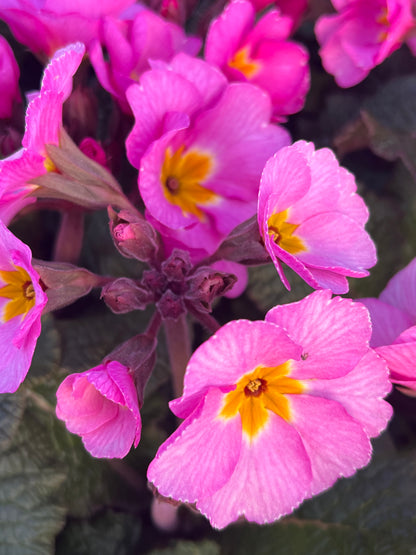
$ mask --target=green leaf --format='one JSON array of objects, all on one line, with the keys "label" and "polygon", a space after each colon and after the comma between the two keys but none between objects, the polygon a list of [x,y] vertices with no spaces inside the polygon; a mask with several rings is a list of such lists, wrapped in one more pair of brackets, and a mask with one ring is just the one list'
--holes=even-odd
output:
[{"label": "green leaf", "polygon": [[30,433],[25,426],[20,426],[12,442],[6,448],[0,449],[0,554],[15,555],[39,555],[52,554],[56,535],[62,527],[64,520],[64,510],[57,502],[57,496],[65,477],[58,467],[46,464],[38,452],[39,446],[38,438]]},{"label": "green leaf", "polygon": [[89,555],[93,554],[106,555],[128,555],[139,552],[136,548],[140,537],[141,527],[141,522],[137,517],[123,513],[116,513],[112,511],[108,511],[103,514],[97,516],[88,521],[71,521],[66,527],[57,539],[56,555]]},{"label": "green leaf", "polygon": [[25,395],[20,391],[13,394],[0,394],[0,451],[7,448],[12,441],[17,431],[17,429],[22,418],[25,406]]},{"label": "green leaf", "polygon": [[285,265],[284,270],[286,275],[291,286],[291,291],[287,290],[280,279],[276,269],[272,263],[267,265],[251,268],[249,270],[249,282],[247,288],[247,294],[252,301],[264,312],[279,304],[284,304],[299,300],[313,291],[298,275]]},{"label": "green leaf", "polygon": [[366,535],[346,526],[328,525],[319,521],[312,523],[287,519],[276,524],[263,526],[245,524],[232,526],[220,534],[222,551],[221,555],[253,555],[333,555],[337,554],[352,555],[364,555],[373,553],[366,544],[367,540]]},{"label": "green leaf", "polygon": [[54,317],[50,314],[47,314],[42,316],[41,326],[42,324],[41,333],[37,342],[35,352],[32,361],[30,369],[29,377],[32,378],[50,374],[58,369],[61,355],[60,337],[58,331],[56,330]]},{"label": "green leaf", "polygon": [[[178,541],[173,546],[163,549],[152,550],[148,555],[220,555],[220,548],[218,544],[212,541],[205,540],[197,543],[189,541]],[[256,551],[252,551],[251,554],[256,553]],[[239,553],[237,550],[233,553]]]},{"label": "green leaf", "polygon": [[133,336],[145,330],[149,317],[150,309],[143,312],[137,311],[127,314],[115,315],[103,305],[98,305],[93,313],[87,312],[79,314],[76,318],[57,320],[56,325],[61,335],[62,341],[62,366],[69,370],[79,372],[95,366],[118,345]]}]

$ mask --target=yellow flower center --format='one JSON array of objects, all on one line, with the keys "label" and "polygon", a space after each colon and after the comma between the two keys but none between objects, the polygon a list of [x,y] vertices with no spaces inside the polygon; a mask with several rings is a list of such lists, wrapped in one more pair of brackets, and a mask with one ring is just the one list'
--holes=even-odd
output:
[{"label": "yellow flower center", "polygon": [[270,216],[267,223],[268,225],[268,232],[274,242],[287,252],[294,254],[307,250],[307,249],[302,240],[293,234],[300,225],[292,224],[287,222],[288,214],[288,210]]},{"label": "yellow flower center", "polygon": [[217,201],[218,197],[216,194],[201,185],[208,177],[213,167],[213,163],[212,158],[208,155],[194,150],[184,153],[184,145],[173,153],[169,147],[165,153],[165,157],[161,173],[161,181],[165,196],[169,202],[180,207],[185,216],[192,214],[196,216],[201,220],[204,218],[204,214],[198,206],[211,204]]},{"label": "yellow flower center", "polygon": [[44,166],[48,173],[49,172],[58,172],[57,168],[51,159],[47,156],[46,157],[43,163]]},{"label": "yellow flower center", "polygon": [[283,364],[276,367],[267,367],[259,366],[252,372],[243,376],[236,385],[236,389],[226,394],[222,408],[219,416],[224,419],[233,418],[239,413],[242,421],[242,430],[248,440],[254,439],[265,426],[269,418],[271,411],[287,421],[291,421],[290,405],[286,394],[298,394],[303,392],[304,388],[300,381],[288,377],[291,368],[289,360]]},{"label": "yellow flower center", "polygon": [[34,287],[29,275],[25,269],[15,265],[16,270],[8,271],[0,271],[0,278],[6,284],[0,290],[0,296],[10,300],[3,306],[3,313],[1,317],[2,321],[6,322],[15,317],[21,315],[25,316],[34,305],[36,300]]},{"label": "yellow flower center", "polygon": [[241,49],[237,51],[233,57],[228,63],[229,67],[230,67],[239,71],[249,79],[257,73],[260,68],[260,64],[253,61],[249,56],[249,50],[247,47]]}]

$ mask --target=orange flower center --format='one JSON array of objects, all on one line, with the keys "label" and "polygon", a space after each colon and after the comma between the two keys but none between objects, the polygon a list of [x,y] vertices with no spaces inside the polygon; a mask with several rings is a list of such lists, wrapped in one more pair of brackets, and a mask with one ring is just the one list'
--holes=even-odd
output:
[{"label": "orange flower center", "polygon": [[290,402],[286,395],[303,393],[304,385],[299,381],[289,377],[291,369],[290,360],[283,364],[276,367],[269,367],[259,366],[252,372],[243,376],[236,385],[236,389],[226,394],[219,417],[226,419],[235,417],[239,413],[241,417],[243,434],[250,441],[254,439],[265,426],[272,412],[276,414],[287,421],[291,421]]},{"label": "orange flower center", "polygon": [[256,62],[249,57],[249,50],[247,47],[241,49],[237,51],[233,57],[228,63],[229,67],[230,67],[239,71],[248,79],[252,78],[258,71],[260,68],[260,64]]},{"label": "orange flower center", "polygon": [[294,224],[287,222],[288,214],[288,210],[270,216],[267,223],[268,225],[268,232],[274,242],[287,252],[294,254],[308,250],[301,239],[294,234],[299,225]]},{"label": "orange flower center", "polygon": [[210,175],[214,164],[211,156],[194,150],[184,153],[184,145],[173,153],[169,147],[165,153],[165,157],[161,173],[161,181],[165,196],[169,202],[180,207],[185,216],[192,214],[196,216],[201,220],[204,218],[204,214],[200,207],[201,206],[215,203],[218,199],[217,195],[202,185]]},{"label": "orange flower center", "polygon": [[34,287],[29,275],[25,269],[15,265],[16,270],[8,271],[0,271],[0,279],[6,284],[0,290],[0,296],[9,300],[4,306],[1,318],[4,323],[15,317],[21,315],[24,317],[35,304],[36,298]]}]

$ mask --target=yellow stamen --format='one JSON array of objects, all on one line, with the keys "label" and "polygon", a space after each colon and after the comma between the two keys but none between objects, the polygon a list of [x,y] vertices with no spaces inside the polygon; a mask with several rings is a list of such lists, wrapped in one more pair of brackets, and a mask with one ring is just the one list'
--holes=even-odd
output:
[{"label": "yellow stamen", "polygon": [[201,185],[209,176],[213,168],[213,163],[212,158],[208,155],[194,150],[184,153],[184,145],[175,152],[172,154],[170,147],[166,150],[164,162],[162,167],[161,180],[165,196],[169,202],[180,207],[185,216],[192,214],[196,216],[201,220],[204,218],[204,213],[198,206],[211,204],[217,201],[218,196],[210,190]]},{"label": "yellow stamen", "polygon": [[277,244],[284,250],[292,254],[296,254],[308,250],[301,239],[293,234],[299,226],[298,225],[287,222],[288,214],[288,210],[270,216],[268,220],[268,232],[272,239]]},{"label": "yellow stamen", "polygon": [[58,171],[55,165],[51,159],[47,156],[46,157],[43,164],[45,168],[48,172],[58,172]]},{"label": "yellow stamen", "polygon": [[219,416],[224,419],[233,418],[239,413],[241,417],[243,433],[250,440],[254,439],[267,423],[271,411],[287,421],[291,421],[290,404],[285,394],[299,394],[305,389],[300,381],[287,377],[291,370],[290,361],[276,367],[267,367],[259,366],[252,372],[243,376],[238,382],[235,389],[226,395]]},{"label": "yellow stamen", "polygon": [[260,64],[253,61],[249,56],[249,50],[247,47],[241,49],[237,51],[233,57],[228,63],[230,67],[239,71],[249,79],[253,77],[257,73],[260,68]]},{"label": "yellow stamen", "polygon": [[25,316],[34,305],[36,300],[34,287],[30,277],[26,270],[18,266],[15,266],[16,270],[8,271],[0,271],[0,279],[6,284],[0,288],[0,296],[10,300],[3,306],[3,313],[1,316],[2,321],[6,322],[15,317],[21,315]]}]

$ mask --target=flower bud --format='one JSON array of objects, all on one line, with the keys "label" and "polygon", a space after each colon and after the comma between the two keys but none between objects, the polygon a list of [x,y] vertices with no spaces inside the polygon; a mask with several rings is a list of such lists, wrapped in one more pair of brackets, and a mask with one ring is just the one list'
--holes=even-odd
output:
[{"label": "flower bud", "polygon": [[91,137],[85,137],[79,145],[79,149],[88,157],[108,170],[107,158],[104,150],[100,144],[96,140]]},{"label": "flower bud", "polygon": [[134,213],[127,210],[121,210],[118,214],[110,207],[108,211],[110,219],[110,229],[114,243],[116,247],[122,255],[128,258],[135,258],[140,261],[147,262],[154,260],[157,251],[159,247],[159,241],[155,230],[145,219]]},{"label": "flower bud", "polygon": [[152,295],[146,288],[136,283],[132,279],[121,277],[107,284],[102,288],[101,297],[110,309],[117,314],[121,314],[136,310],[143,310],[151,300]]},{"label": "flower bud", "polygon": [[186,310],[183,301],[181,297],[177,295],[171,290],[167,290],[156,304],[158,310],[163,319],[171,319],[176,321]]},{"label": "flower bud", "polygon": [[174,249],[168,259],[163,262],[161,266],[162,272],[166,277],[168,281],[183,282],[185,277],[192,268],[189,252],[178,249]]},{"label": "flower bud", "polygon": [[189,289],[185,296],[189,300],[198,311],[205,312],[212,312],[212,303],[215,298],[223,295],[231,289],[237,280],[235,275],[217,271],[208,267],[200,267],[193,275],[188,278],[189,285]]},{"label": "flower bud", "polygon": [[42,286],[47,291],[48,299],[44,312],[48,312],[62,308],[74,302],[89,293],[93,287],[99,286],[102,282],[102,278],[94,274],[83,268],[80,268],[68,263],[34,260],[33,266],[39,274]]}]

